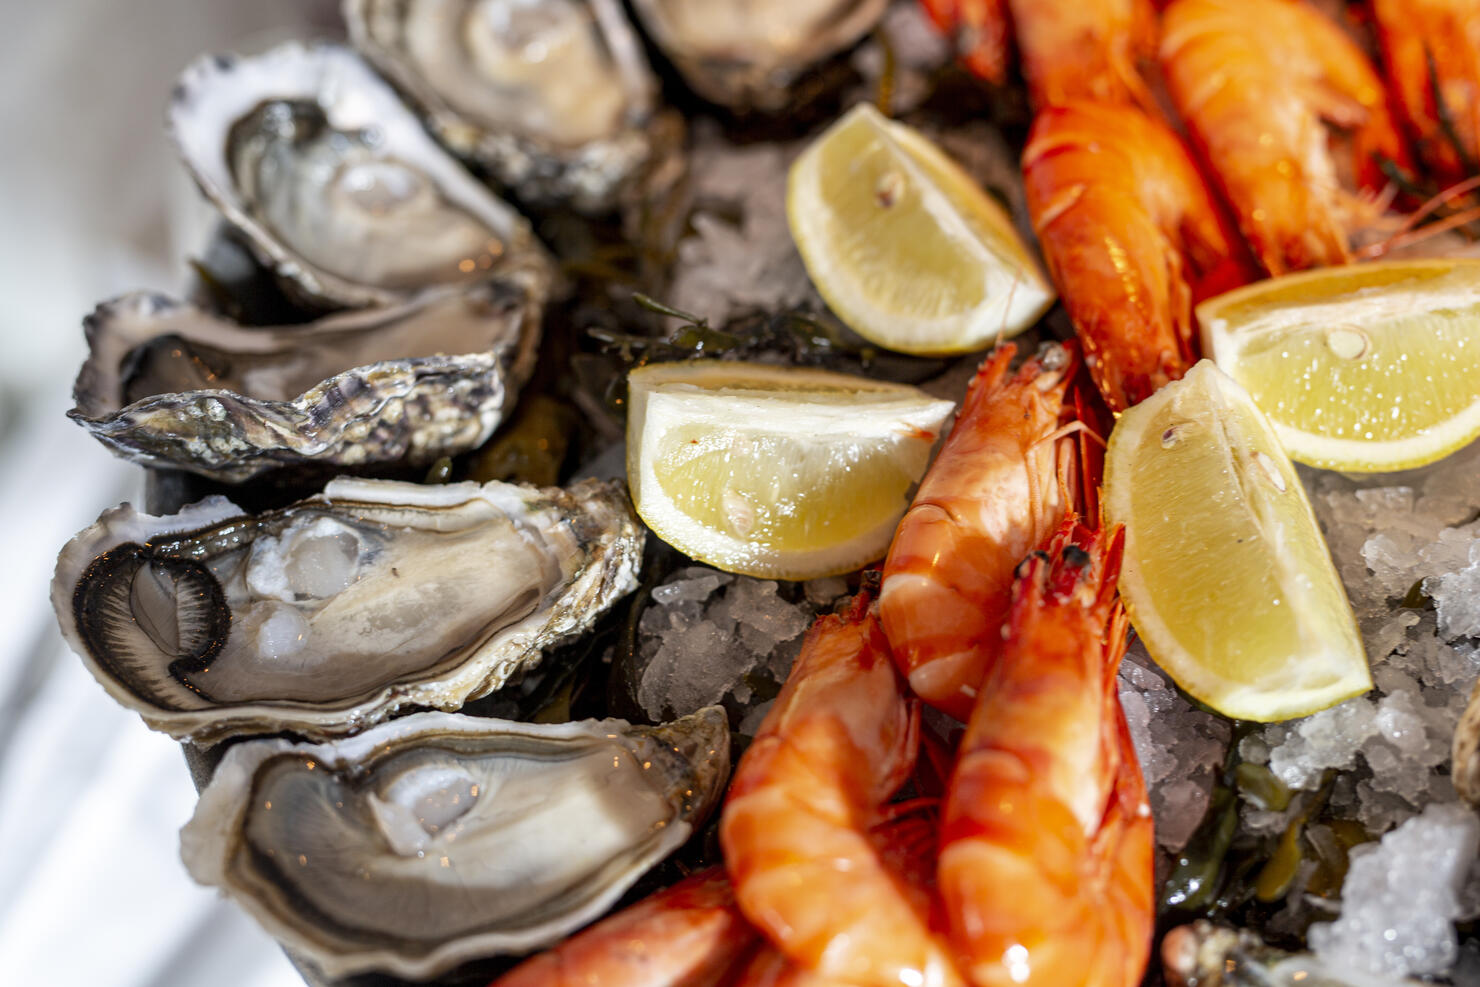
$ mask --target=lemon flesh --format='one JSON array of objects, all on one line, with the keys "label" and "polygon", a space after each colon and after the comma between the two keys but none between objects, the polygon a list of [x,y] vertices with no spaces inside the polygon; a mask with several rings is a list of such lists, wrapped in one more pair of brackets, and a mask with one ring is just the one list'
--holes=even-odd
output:
[{"label": "lemon flesh", "polygon": [[1105,463],[1105,509],[1108,520],[1125,525],[1125,554],[1119,588],[1132,621],[1153,658],[1191,695],[1229,717],[1267,721],[1306,715],[1371,689],[1372,682],[1353,614],[1299,479],[1268,422],[1245,391],[1206,359],[1185,376],[1123,414],[1111,435]]},{"label": "lemon flesh", "polygon": [[883,556],[953,404],[934,399],[915,388],[823,371],[714,361],[648,365],[629,374],[628,479],[636,510],[656,535],[691,557],[732,572],[771,578],[802,579],[847,572]]},{"label": "lemon flesh", "polygon": [[1388,471],[1424,465],[1454,452],[1480,435],[1480,260],[1451,259],[1386,262],[1309,271],[1254,284],[1206,301],[1197,308],[1207,354],[1246,389],[1269,418],[1290,456],[1306,464],[1352,472]]},{"label": "lemon flesh", "polygon": [[1053,302],[1054,292],[1003,210],[943,152],[910,128],[884,118],[869,104],[859,104],[814,141],[793,164],[788,179],[787,212],[791,233],[813,282],[838,317],[869,341],[893,350],[925,355],[969,352],[1030,327]]}]

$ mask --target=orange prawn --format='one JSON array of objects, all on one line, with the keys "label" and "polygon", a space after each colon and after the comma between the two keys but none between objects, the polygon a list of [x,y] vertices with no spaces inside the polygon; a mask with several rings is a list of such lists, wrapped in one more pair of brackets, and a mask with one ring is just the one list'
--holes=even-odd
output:
[{"label": "orange prawn", "polygon": [[1182,142],[1167,127],[1133,107],[1072,103],[1043,109],[1034,121],[1023,155],[1022,165],[1030,214],[1052,276],[1083,344],[1090,372],[1110,408],[1117,412],[1141,401],[1169,381],[1181,377],[1197,358],[1192,306],[1205,297],[1243,284],[1254,276],[1231,225],[1224,218]]},{"label": "orange prawn", "polygon": [[922,0],[922,7],[936,27],[952,39],[962,63],[973,74],[996,85],[1003,85],[1007,82],[1010,26],[1006,0]]},{"label": "orange prawn", "polygon": [[1008,37],[1014,34],[1034,106],[1056,105],[1070,99],[1150,105],[1151,100],[1137,70],[1137,61],[1155,56],[1155,14],[1148,0],[923,0],[924,8],[937,26],[954,38],[964,64],[973,74],[999,85],[1007,81]]},{"label": "orange prawn", "polygon": [[[1383,160],[1408,168],[1408,154],[1388,112],[1383,84],[1363,53],[1339,26],[1299,0],[1177,0],[1164,11],[1159,56],[1172,100],[1217,178],[1257,259],[1271,275],[1350,261],[1349,237],[1375,224],[1382,212]],[[1345,133],[1351,158],[1337,160],[1325,123]]]},{"label": "orange prawn", "polygon": [[1073,412],[1065,397],[1080,360],[1072,346],[1052,346],[1023,364],[1014,376],[1007,371],[1016,349],[1010,344],[999,347],[982,365],[967,391],[953,428],[899,526],[884,565],[879,614],[897,665],[921,699],[963,721],[969,716],[981,678],[1001,642],[1000,629],[1008,609],[1013,572],[1022,557],[1052,533],[1065,512],[1067,454],[1055,439]]},{"label": "orange prawn", "polygon": [[1391,95],[1427,169],[1441,185],[1448,186],[1480,172],[1480,0],[1373,0],[1372,9],[1383,56],[1385,75]]},{"label": "orange prawn", "polygon": [[740,913],[724,868],[716,866],[700,872],[595,924],[552,949],[528,959],[496,981],[490,987],[588,987],[594,983],[609,987],[698,987],[719,983],[760,939]]},{"label": "orange prawn", "polygon": [[1139,983],[1149,955],[1154,917],[1152,821],[1141,775],[1118,698],[1117,669],[1125,648],[1128,622],[1115,594],[1123,544],[1122,531],[1091,532],[1070,516],[1047,547],[1025,559],[1013,589],[1012,610],[1003,652],[984,682],[961,745],[942,819],[938,882],[962,968],[977,987],[1043,984],[1058,986],[1131,987]]},{"label": "orange prawn", "polygon": [[[903,815],[884,824],[875,832],[885,863],[911,887],[933,890],[935,878],[935,849],[938,831],[938,819],[932,813]],[[768,942],[756,951],[737,977],[727,982],[726,987],[849,987],[843,982],[829,978],[797,964]],[[937,916],[932,921],[943,922],[943,916]]]},{"label": "orange prawn", "polygon": [[741,910],[791,962],[825,979],[856,985],[961,985],[944,939],[931,925],[930,891],[911,883],[875,829],[895,812],[885,803],[911,772],[918,744],[918,706],[906,699],[866,591],[860,594],[847,614],[822,617],[812,628],[775,704],[737,767],[721,818],[720,841]]}]

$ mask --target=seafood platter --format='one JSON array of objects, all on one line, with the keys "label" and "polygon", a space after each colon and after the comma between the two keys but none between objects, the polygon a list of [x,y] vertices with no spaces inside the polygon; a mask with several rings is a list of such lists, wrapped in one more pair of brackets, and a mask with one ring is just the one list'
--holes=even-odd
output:
[{"label": "seafood platter", "polygon": [[344,36],[199,57],[168,96],[167,131],[220,225],[189,264],[182,298],[147,288],[97,304],[70,416],[110,451],[147,469],[144,505],[113,507],[61,549],[51,594],[64,637],[111,697],[181,743],[201,796],[180,837],[185,867],[257,919],[312,984],[1250,985],[1480,983],[1480,626],[1480,40],[1480,0],[791,0],[343,0]]}]

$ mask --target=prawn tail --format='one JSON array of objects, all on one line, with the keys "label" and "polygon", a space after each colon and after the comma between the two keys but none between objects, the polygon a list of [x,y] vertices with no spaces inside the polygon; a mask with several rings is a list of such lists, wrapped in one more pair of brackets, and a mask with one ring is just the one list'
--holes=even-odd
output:
[{"label": "prawn tail", "polygon": [[1006,0],[921,0],[921,5],[933,24],[950,38],[961,62],[972,74],[995,85],[1006,85],[1008,71],[1010,26]]}]

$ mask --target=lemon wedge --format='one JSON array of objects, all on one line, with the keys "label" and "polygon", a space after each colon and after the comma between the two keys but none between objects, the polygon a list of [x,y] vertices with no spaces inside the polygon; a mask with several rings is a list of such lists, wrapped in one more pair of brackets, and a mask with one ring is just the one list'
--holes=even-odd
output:
[{"label": "lemon wedge", "polygon": [[1306,715],[1369,690],[1372,683],[1354,617],[1302,486],[1275,433],[1247,393],[1206,359],[1187,374],[1123,414],[1111,435],[1105,463],[1105,511],[1109,521],[1125,525],[1125,554],[1119,588],[1132,621],[1153,658],[1191,695],[1229,717],[1268,721]]},{"label": "lemon wedge", "polygon": [[1271,421],[1290,457],[1310,465],[1352,472],[1387,471],[1423,465],[1442,458],[1480,436],[1480,259],[1394,261],[1320,269],[1256,283],[1203,302],[1197,309],[1207,355],[1246,389]]},{"label": "lemon wedge", "polygon": [[838,317],[867,340],[893,350],[923,355],[970,352],[1030,327],[1053,302],[1054,292],[1003,210],[945,154],[913,129],[886,119],[869,104],[859,104],[815,140],[792,165],[788,180],[787,213],[791,233],[813,282]]},{"label": "lemon wedge", "polygon": [[651,364],[630,373],[626,471],[636,511],[657,536],[692,557],[728,571],[769,578],[802,579],[847,572],[883,556],[953,404],[932,398],[915,388],[824,371],[732,362]]}]

